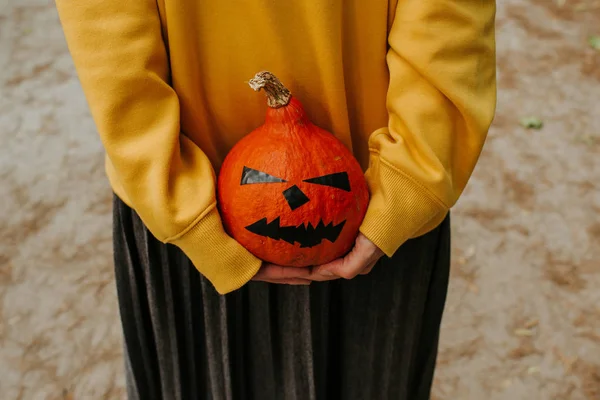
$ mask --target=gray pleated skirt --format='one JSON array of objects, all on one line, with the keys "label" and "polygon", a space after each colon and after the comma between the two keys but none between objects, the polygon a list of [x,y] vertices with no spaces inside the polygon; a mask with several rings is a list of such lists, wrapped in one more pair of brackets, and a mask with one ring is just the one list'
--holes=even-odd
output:
[{"label": "gray pleated skirt", "polygon": [[147,229],[134,211],[114,196],[114,241],[116,280],[124,338],[128,393],[130,399],[149,400],[293,400],[428,400],[435,366],[440,324],[448,286],[450,256],[450,226],[449,217],[435,230],[402,246],[393,257],[382,259],[369,275],[303,286],[290,286],[253,282],[230,294],[221,297],[178,248],[159,242]]}]

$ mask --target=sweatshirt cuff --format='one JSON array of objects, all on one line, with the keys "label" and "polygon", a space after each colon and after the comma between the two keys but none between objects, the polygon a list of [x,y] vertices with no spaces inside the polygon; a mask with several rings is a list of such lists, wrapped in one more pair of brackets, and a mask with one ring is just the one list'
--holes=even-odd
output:
[{"label": "sweatshirt cuff", "polygon": [[369,169],[366,174],[366,178],[371,194],[370,202],[365,217],[359,230],[389,257],[393,255],[401,245],[409,239],[423,234],[433,229],[442,222],[448,211],[447,207],[438,199],[414,179],[396,168],[380,157],[373,155]]},{"label": "sweatshirt cuff", "polygon": [[238,289],[247,283],[260,269],[262,261],[253,255],[234,239],[228,235],[224,230],[221,219],[215,204],[213,204],[185,231],[176,237],[166,240],[181,249],[191,261],[198,271],[211,282],[219,294],[226,294]]}]

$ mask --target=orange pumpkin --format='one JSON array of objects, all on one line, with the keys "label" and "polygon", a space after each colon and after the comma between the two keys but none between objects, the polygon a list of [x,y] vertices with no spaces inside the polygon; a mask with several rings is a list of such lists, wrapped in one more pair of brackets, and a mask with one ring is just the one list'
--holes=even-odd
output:
[{"label": "orange pumpkin", "polygon": [[224,225],[228,233],[258,258],[278,265],[303,267],[322,264],[344,255],[352,248],[369,201],[368,190],[361,167],[352,154],[335,136],[311,123],[299,101],[270,73],[265,71],[257,74],[249,83],[255,91],[262,89],[267,93],[268,107],[265,123],[241,139],[228,154],[220,170],[218,181],[218,202]]}]

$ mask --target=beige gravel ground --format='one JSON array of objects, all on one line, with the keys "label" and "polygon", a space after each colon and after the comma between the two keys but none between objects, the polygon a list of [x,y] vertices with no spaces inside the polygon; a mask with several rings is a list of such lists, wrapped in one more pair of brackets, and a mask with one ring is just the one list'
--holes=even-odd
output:
[{"label": "beige gravel ground", "polygon": [[[499,102],[497,117],[477,171],[454,213],[453,277],[444,322],[434,398],[438,400],[600,399],[600,53],[587,43],[588,35],[600,35],[600,0],[499,0],[498,22]],[[38,0],[0,0],[0,226],[0,399],[123,399],[122,354],[111,262],[110,191],[102,168],[102,151],[63,39],[53,2]],[[527,130],[518,125],[523,116],[537,116],[545,122],[541,130]]]}]

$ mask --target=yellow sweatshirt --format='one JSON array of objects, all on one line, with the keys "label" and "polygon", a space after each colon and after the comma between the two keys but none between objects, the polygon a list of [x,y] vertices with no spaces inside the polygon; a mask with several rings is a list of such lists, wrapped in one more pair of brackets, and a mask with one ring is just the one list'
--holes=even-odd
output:
[{"label": "yellow sweatshirt", "polygon": [[220,293],[231,292],[248,282],[262,263],[225,233],[216,205],[215,174],[225,156],[238,140],[264,122],[265,99],[245,84],[259,70],[268,70],[276,74],[301,102],[314,123],[332,132],[351,149],[365,170],[372,198],[360,230],[390,257],[407,239],[422,235],[439,224],[460,196],[476,164],[495,110],[496,89],[495,84],[494,0],[313,0],[291,1],[257,0],[56,0],[65,35],[84,91],[107,154],[106,170],[115,194],[136,211],[157,239],[179,246]]}]

